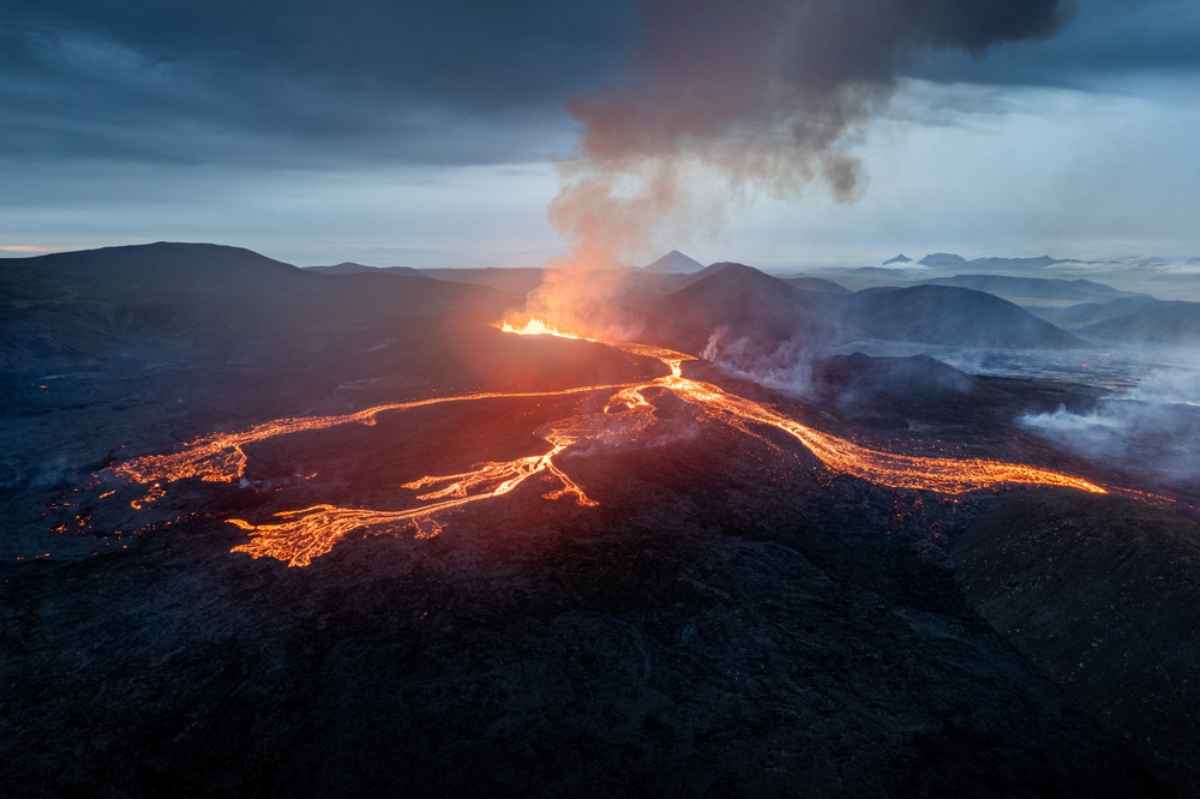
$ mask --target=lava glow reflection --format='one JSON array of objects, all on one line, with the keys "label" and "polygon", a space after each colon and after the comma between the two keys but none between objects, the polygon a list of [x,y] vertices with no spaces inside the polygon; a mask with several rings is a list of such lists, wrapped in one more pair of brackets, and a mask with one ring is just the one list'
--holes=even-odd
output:
[{"label": "lava glow reflection", "polygon": [[758,429],[774,429],[800,442],[829,470],[888,487],[956,494],[1005,485],[1039,485],[1064,487],[1097,494],[1107,493],[1105,488],[1082,478],[1028,465],[981,459],[960,459],[907,455],[868,448],[809,427],[763,404],[725,391],[717,385],[683,376],[683,363],[696,360],[693,356],[663,348],[629,342],[608,342],[564,332],[535,318],[519,324],[503,323],[497,329],[517,335],[547,335],[594,342],[661,363],[667,374],[641,383],[592,385],[554,391],[505,393],[487,392],[380,405],[341,416],[283,418],[244,430],[197,439],[180,452],[140,457],[116,467],[117,474],[148,488],[147,502],[161,495],[163,484],[187,478],[229,483],[244,475],[247,459],[243,446],[291,433],[355,423],[373,424],[377,415],[448,403],[483,402],[494,399],[547,398],[610,392],[602,412],[578,415],[554,422],[537,432],[547,445],[546,452],[505,461],[485,461],[462,473],[423,476],[400,487],[415,494],[413,506],[399,510],[375,510],[322,504],[276,514],[272,522],[257,524],[238,518],[228,522],[248,532],[249,540],[233,549],[253,557],[272,557],[293,566],[305,566],[331,550],[342,539],[357,530],[385,531],[406,525],[424,539],[439,534],[443,524],[435,518],[453,509],[502,497],[536,477],[549,484],[546,500],[571,499],[585,508],[599,504],[565,471],[560,458],[581,442],[596,443],[631,442],[655,421],[654,397],[667,392],[688,404],[704,419],[755,436]]}]

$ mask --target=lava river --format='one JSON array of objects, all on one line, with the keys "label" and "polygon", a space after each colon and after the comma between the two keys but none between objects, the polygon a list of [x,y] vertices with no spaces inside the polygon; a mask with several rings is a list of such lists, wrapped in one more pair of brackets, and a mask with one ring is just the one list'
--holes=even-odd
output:
[{"label": "lava river", "polygon": [[559,457],[581,442],[628,441],[655,421],[654,395],[666,391],[697,409],[705,419],[754,435],[754,427],[773,428],[795,438],[829,470],[888,487],[955,494],[1004,485],[1059,486],[1097,494],[1107,493],[1106,488],[1081,478],[1028,465],[981,459],[960,459],[907,455],[868,448],[809,427],[759,402],[726,392],[717,385],[685,377],[682,365],[696,357],[667,349],[630,342],[602,341],[559,331],[535,319],[521,326],[501,325],[500,330],[515,335],[551,335],[603,344],[634,355],[660,361],[668,374],[640,383],[593,385],[553,391],[504,393],[486,392],[378,405],[351,414],[277,419],[237,432],[216,434],[195,440],[179,452],[135,458],[114,468],[118,476],[147,487],[147,495],[133,503],[136,508],[161,496],[166,483],[191,478],[212,482],[234,482],[244,475],[247,463],[245,445],[284,435],[354,423],[373,424],[379,414],[452,403],[485,402],[489,400],[558,397],[609,392],[603,412],[581,414],[551,423],[536,432],[549,446],[545,452],[508,461],[483,462],[462,473],[423,476],[401,487],[416,494],[414,506],[400,510],[377,510],[321,504],[275,514],[272,522],[256,524],[236,517],[228,522],[248,532],[248,540],[233,551],[281,560],[291,566],[307,566],[355,530],[412,527],[418,537],[432,537],[443,529],[438,517],[453,509],[502,497],[535,477],[552,486],[543,496],[549,500],[568,498],[586,507],[599,504],[563,469]]}]

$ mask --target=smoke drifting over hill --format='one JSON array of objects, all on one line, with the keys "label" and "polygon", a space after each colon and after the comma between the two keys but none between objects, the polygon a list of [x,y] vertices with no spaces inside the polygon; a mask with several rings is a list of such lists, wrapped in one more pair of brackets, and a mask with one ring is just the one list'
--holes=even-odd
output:
[{"label": "smoke drifting over hill", "polygon": [[1093,409],[1076,413],[1063,407],[1053,412],[1028,414],[1018,420],[1021,425],[1089,459],[1122,464],[1131,469],[1153,473],[1172,481],[1181,482],[1193,481],[1200,477],[1200,444],[1200,370],[1193,368],[1161,369],[1150,374],[1129,391],[1106,398]]},{"label": "smoke drifting over hill", "polygon": [[862,127],[892,97],[900,71],[929,50],[956,50],[978,55],[997,44],[1053,35],[1070,15],[1072,4],[1058,0],[960,2],[956,0],[850,0],[846,2],[774,0],[745,4],[719,0],[644,0],[642,9],[646,32],[630,81],[607,93],[575,99],[569,109],[584,128],[582,161],[565,168],[565,185],[551,207],[551,220],[574,245],[574,262],[598,267],[633,256],[663,220],[692,212],[686,177],[697,169],[721,176],[733,196],[759,190],[785,195],[819,178],[839,200],[852,200],[861,189],[862,167],[850,148]]}]

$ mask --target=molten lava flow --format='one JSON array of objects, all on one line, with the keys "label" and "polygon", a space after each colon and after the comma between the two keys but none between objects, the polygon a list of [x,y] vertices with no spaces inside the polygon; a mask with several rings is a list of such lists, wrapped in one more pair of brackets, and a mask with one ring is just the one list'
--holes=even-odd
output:
[{"label": "molten lava flow", "polygon": [[535,475],[548,473],[561,483],[559,488],[544,495],[549,500],[572,495],[580,505],[593,506],[597,504],[554,463],[553,459],[575,442],[568,434],[555,432],[547,436],[553,448],[545,454],[523,457],[511,461],[484,463],[467,472],[440,476],[426,476],[402,485],[407,490],[433,489],[420,494],[415,498],[428,503],[404,510],[384,511],[339,507],[326,504],[275,514],[279,522],[256,525],[241,519],[230,519],[229,523],[251,533],[251,540],[232,549],[256,557],[272,557],[285,562],[290,566],[307,566],[316,558],[329,552],[337,542],[355,530],[408,523],[414,527],[418,538],[431,538],[441,533],[442,525],[433,518],[438,513],[507,494]]},{"label": "molten lava flow", "polygon": [[[138,484],[150,486],[194,478],[209,482],[233,482],[244,476],[247,460],[243,446],[293,433],[321,430],[353,423],[374,425],[379,414],[415,409],[443,404],[498,399],[549,398],[584,394],[598,391],[624,389],[629,383],[578,387],[559,390],[524,392],[488,392],[441,397],[407,402],[382,404],[344,415],[281,418],[257,425],[242,431],[214,434],[193,440],[178,452],[161,455],[148,455],[132,459],[115,467],[114,472],[119,476]],[[163,494],[158,491],[155,500]]]},{"label": "molten lava flow", "polygon": [[534,336],[547,335],[569,339],[594,341],[590,339],[586,339],[582,336],[569,333],[560,330],[547,324],[541,319],[529,319],[519,327],[507,322],[503,323],[497,327],[503,332],[518,335]]},{"label": "molten lava flow", "polygon": [[670,375],[633,388],[624,389],[617,395],[627,405],[634,396],[644,403],[643,390],[656,387],[666,389],[685,401],[701,408],[709,418],[745,430],[744,423],[773,427],[797,439],[830,470],[892,488],[924,490],[948,494],[957,494],[1004,485],[1045,485],[1066,487],[1099,494],[1107,493],[1106,489],[1082,478],[1030,466],[983,459],[960,459],[905,455],[866,448],[807,426],[753,400],[730,394],[714,384],[693,380],[682,375],[682,363],[696,359],[692,356],[662,348],[616,342],[609,345],[634,354],[659,359],[670,371]]},{"label": "molten lava flow", "polygon": [[413,525],[419,538],[434,537],[443,527],[434,517],[460,507],[506,495],[536,476],[552,479],[557,487],[542,495],[548,501],[571,497],[581,506],[598,505],[559,464],[558,458],[580,442],[603,443],[631,440],[655,421],[655,407],[647,393],[665,391],[698,409],[704,418],[759,437],[755,427],[779,430],[799,441],[829,470],[893,488],[956,494],[1004,485],[1047,485],[1104,495],[1106,489],[1085,479],[1032,466],[982,459],[960,459],[907,455],[871,449],[809,427],[761,403],[729,393],[714,384],[684,377],[683,365],[696,357],[664,348],[630,342],[608,342],[559,330],[535,318],[518,325],[506,323],[497,328],[516,335],[548,335],[598,343],[641,357],[657,360],[668,370],[666,375],[639,383],[597,385],[538,392],[486,392],[379,405],[346,415],[286,418],[261,424],[240,432],[217,434],[193,441],[179,453],[138,457],[115,468],[118,475],[151,488],[142,503],[161,497],[163,484],[187,478],[229,483],[245,474],[246,445],[283,435],[353,423],[373,424],[380,413],[408,410],[440,404],[505,399],[561,397],[613,391],[601,413],[584,414],[557,421],[538,432],[550,447],[545,453],[497,462],[484,462],[463,473],[423,476],[401,486],[417,493],[415,506],[397,510],[371,510],[322,504],[275,514],[275,522],[256,524],[237,518],[228,522],[249,533],[249,540],[233,549],[257,557],[272,557],[293,566],[306,566],[353,531]]}]

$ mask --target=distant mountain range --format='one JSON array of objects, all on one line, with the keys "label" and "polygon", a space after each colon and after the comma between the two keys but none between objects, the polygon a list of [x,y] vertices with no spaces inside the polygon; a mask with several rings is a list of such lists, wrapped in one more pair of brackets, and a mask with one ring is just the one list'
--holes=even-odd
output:
[{"label": "distant mountain range", "polygon": [[1058,258],[1048,255],[1033,257],[984,257],[968,258],[956,253],[946,252],[933,252],[915,261],[902,254],[883,261],[881,265],[898,271],[921,271],[916,267],[945,272],[959,272],[1013,274],[1034,274],[1047,271],[1066,273],[1137,273],[1145,275],[1194,275],[1200,278],[1200,256],[1127,256],[1107,258]]},{"label": "distant mountain range", "polygon": [[849,293],[849,290],[834,281],[815,277],[798,276],[784,279],[792,287],[807,291],[822,293],[844,294]]},{"label": "distant mountain range", "polygon": [[971,269],[977,271],[1034,271],[1044,269],[1061,261],[1048,256],[1025,258],[1006,258],[986,257],[970,259],[955,253],[937,252],[928,254],[915,262],[903,254],[898,255],[883,262],[883,266],[912,268],[911,265],[937,270],[956,270]]},{"label": "distant mountain range", "polygon": [[[986,257],[970,259],[958,254],[942,252],[926,255],[917,262],[901,255],[887,260],[881,266],[849,267],[822,266],[789,273],[788,277],[807,276],[834,281],[852,290],[909,284],[925,281],[984,276],[1071,281],[1079,278],[1101,283],[1127,295],[1148,293],[1163,299],[1200,301],[1200,257],[1176,258],[1146,257],[1081,260],[1057,258],[1048,255],[1035,257]],[[1020,303],[1051,300],[1039,290],[1029,293],[1035,284],[1025,284],[992,282],[990,290]],[[1070,296],[1054,301],[1083,302],[1095,300],[1098,296],[1082,296],[1080,283]]]},{"label": "distant mountain range", "polygon": [[1132,295],[1101,302],[1090,302],[1055,308],[1033,307],[1029,309],[1039,316],[1090,341],[1107,345],[1161,347],[1200,347],[1200,303],[1181,301],[1162,301],[1143,295]]},{"label": "distant mountain range", "polygon": [[1200,303],[1175,301],[1168,302],[1151,300],[1132,307],[1128,313],[1119,313],[1078,328],[1078,334],[1086,338],[1116,344],[1134,344],[1150,346],[1191,347],[1200,346]]},{"label": "distant mountain range", "polygon": [[[156,243],[0,261],[0,290],[5,338],[1,360],[29,360],[22,341],[48,352],[92,354],[180,335],[198,346],[228,352],[250,348],[263,336],[299,347],[318,346],[321,338],[406,317],[495,319],[506,308],[520,307],[524,295],[541,284],[545,273],[537,269],[441,269],[377,268],[350,262],[304,270],[241,248],[206,244]],[[718,329],[746,340],[750,346],[771,347],[792,339],[815,347],[867,338],[980,348],[1060,348],[1099,344],[1189,346],[1200,342],[1200,303],[1158,301],[1090,280],[963,274],[852,291],[863,272],[897,275],[897,269],[845,270],[850,286],[810,274],[781,279],[740,263],[719,263],[692,273],[629,270],[620,302],[646,321],[647,336],[679,348],[699,353]],[[1027,300],[1028,309],[1009,300]]]},{"label": "distant mountain range", "polygon": [[966,274],[923,281],[925,285],[940,285],[968,288],[993,294],[1018,302],[1033,300],[1082,302],[1136,296],[1101,283],[1084,279],[1066,280],[1062,279],[1018,277],[987,274]]},{"label": "distant mountain range", "polygon": [[788,339],[800,339],[813,346],[864,337],[925,343],[943,346],[1023,348],[1057,348],[1081,346],[1083,342],[1072,334],[1010,302],[987,293],[966,288],[935,285],[872,289],[853,293],[826,289],[815,292],[741,264],[724,263],[705,268],[685,287],[656,302],[651,317],[651,329],[663,342],[698,350],[715,330],[723,329],[765,349]]},{"label": "distant mountain range", "polygon": [[1061,307],[1028,306],[1028,310],[1068,330],[1076,330],[1096,323],[1129,315],[1137,311],[1144,305],[1158,303],[1152,298],[1141,295],[1099,302],[1087,302]]},{"label": "distant mountain range", "polygon": [[417,276],[421,274],[417,269],[402,266],[380,267],[369,266],[353,262],[343,262],[335,265],[325,266],[311,266],[305,268],[311,272],[330,275],[373,274],[377,273],[396,274],[402,274],[410,276]]}]

